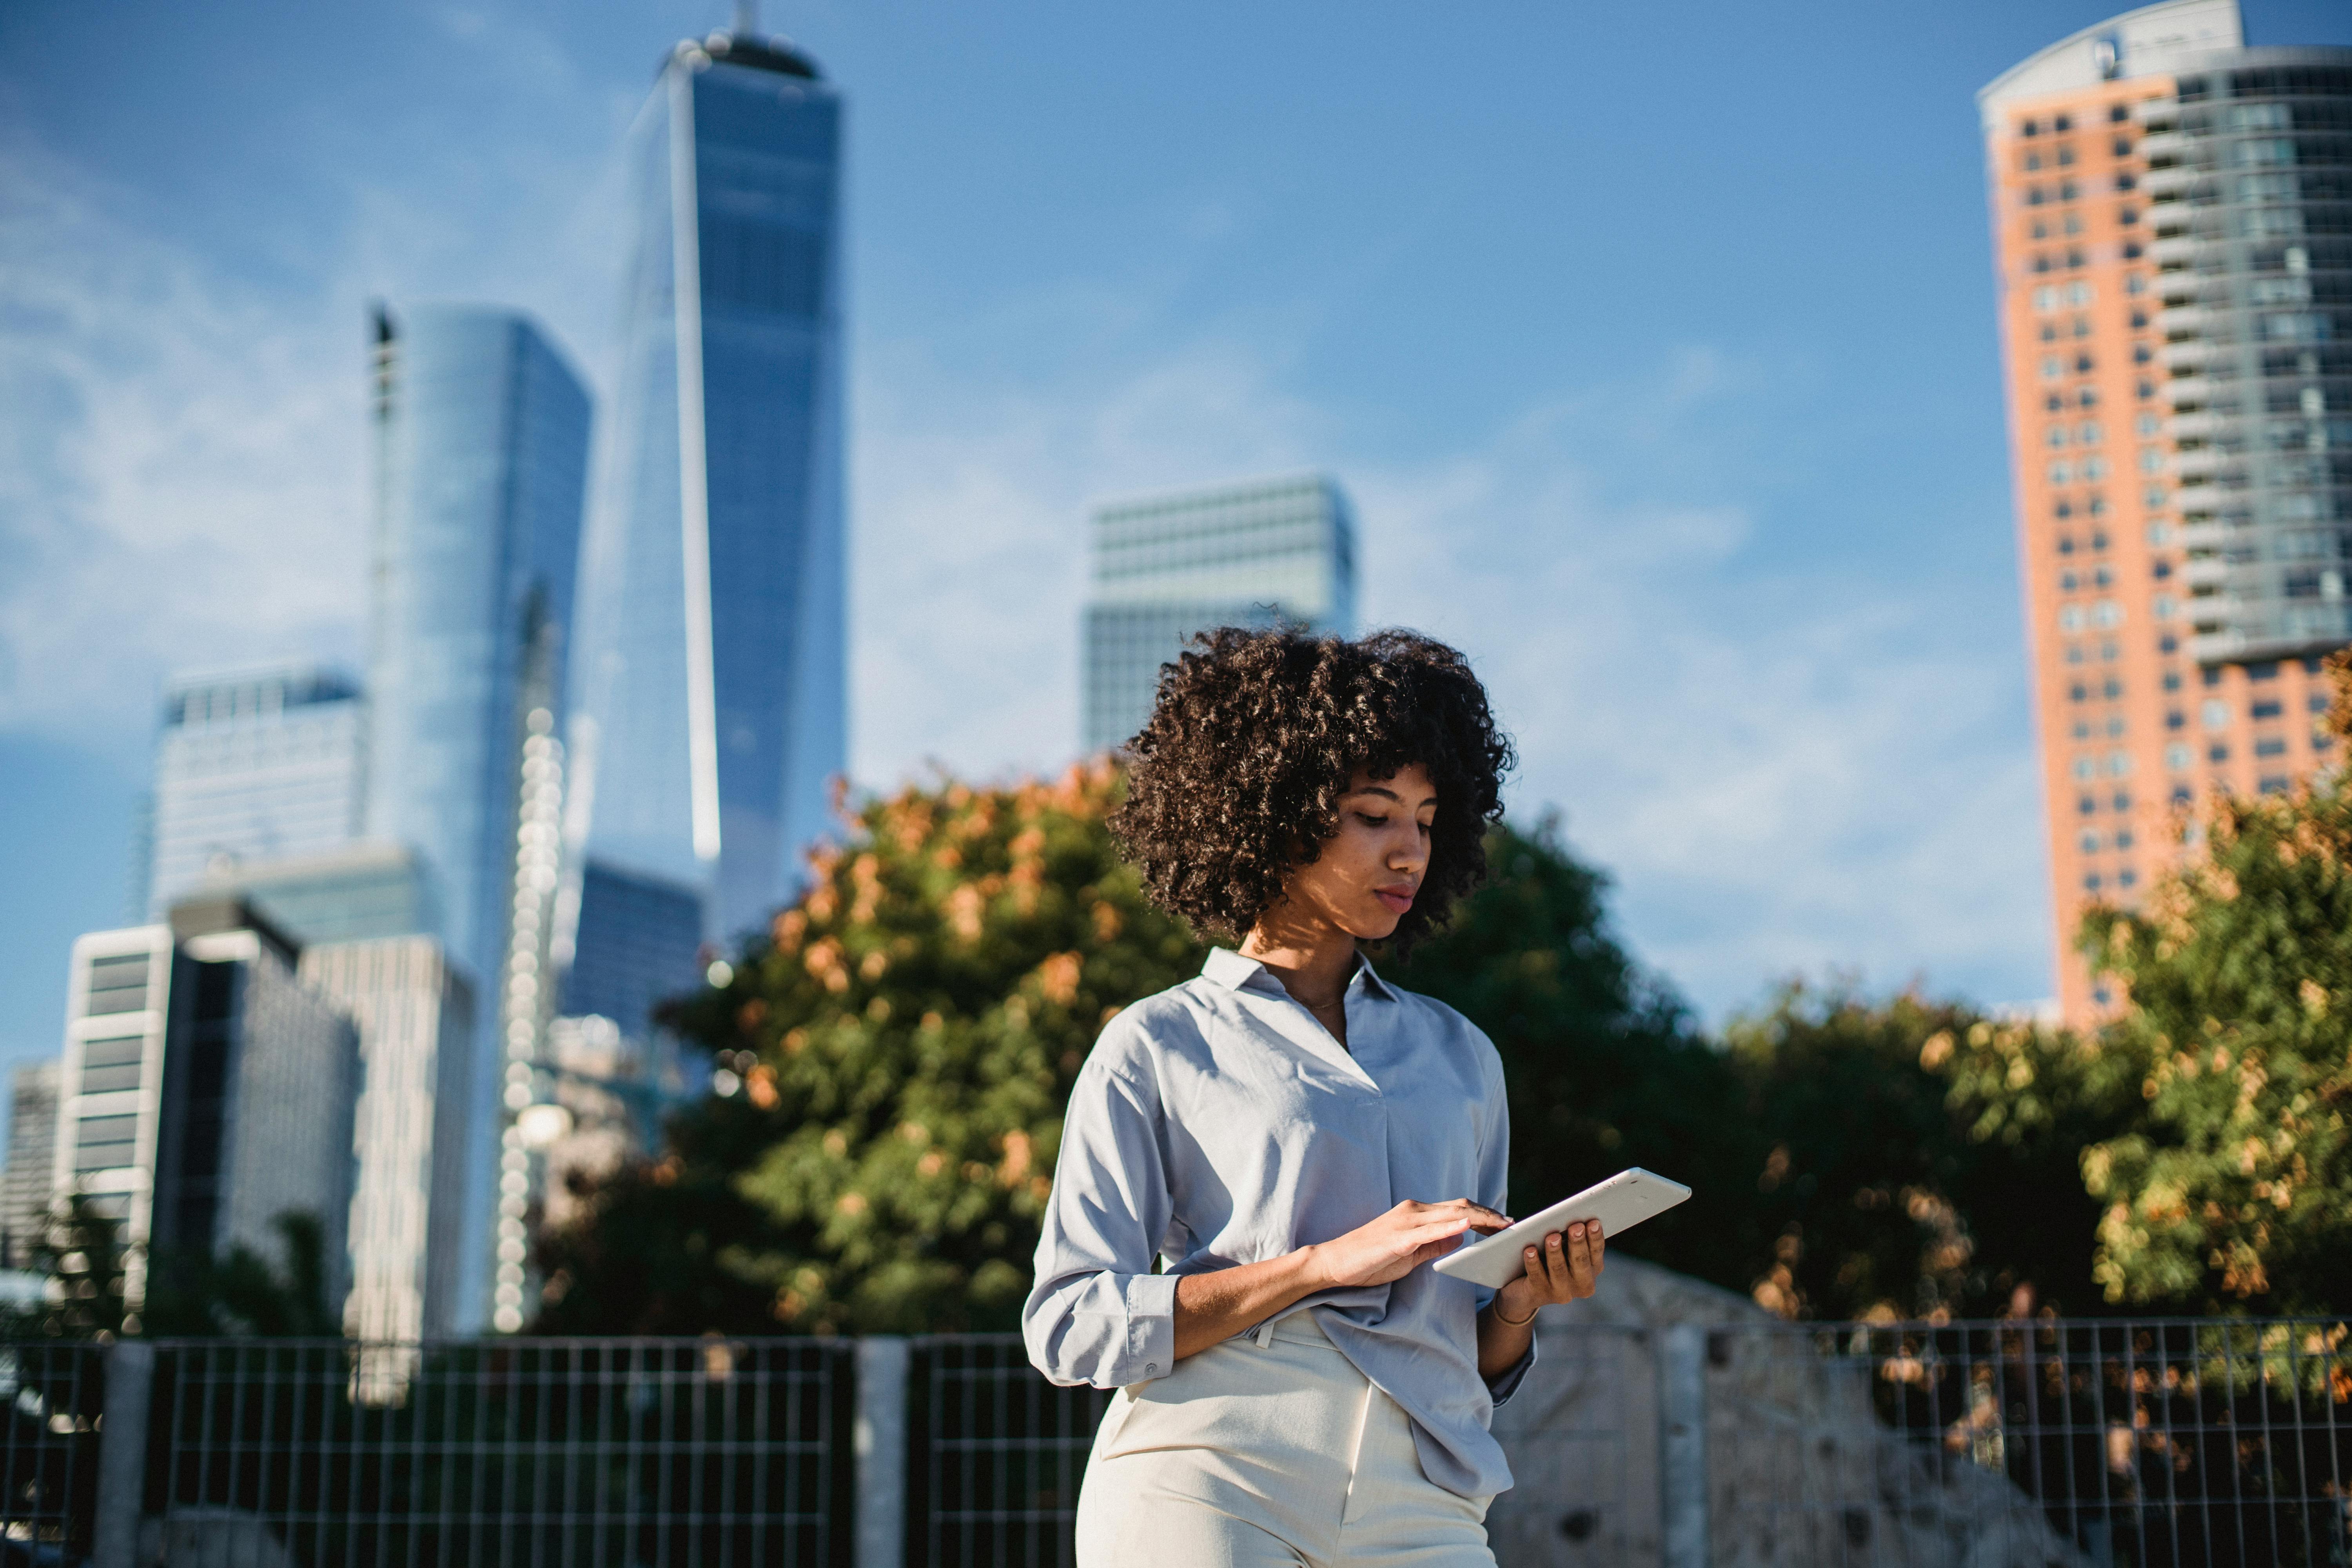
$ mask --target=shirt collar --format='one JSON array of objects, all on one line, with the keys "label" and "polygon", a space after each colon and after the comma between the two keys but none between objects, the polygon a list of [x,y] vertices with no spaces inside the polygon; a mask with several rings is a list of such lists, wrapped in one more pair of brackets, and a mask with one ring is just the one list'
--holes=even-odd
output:
[{"label": "shirt collar", "polygon": [[[1265,965],[1234,951],[1220,946],[1212,948],[1202,970],[1204,977],[1231,990],[1254,989],[1286,997],[1288,994],[1280,982]],[[1395,991],[1378,976],[1370,962],[1359,952],[1349,990],[1360,986],[1366,995],[1385,1001],[1395,1000]]]}]

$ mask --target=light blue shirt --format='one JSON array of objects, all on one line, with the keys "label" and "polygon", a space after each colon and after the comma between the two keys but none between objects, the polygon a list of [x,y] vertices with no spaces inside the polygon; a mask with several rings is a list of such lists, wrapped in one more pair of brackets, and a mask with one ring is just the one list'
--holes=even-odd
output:
[{"label": "light blue shirt", "polygon": [[[1275,1258],[1355,1229],[1403,1201],[1469,1198],[1500,1211],[1506,1200],[1508,1124],[1500,1058],[1486,1036],[1446,1005],[1389,986],[1361,962],[1345,992],[1346,1049],[1260,963],[1216,948],[1198,978],[1129,1006],[1105,1028],[1073,1088],[1023,1326],[1031,1362],[1056,1384],[1119,1387],[1163,1376],[1173,1368],[1176,1278]],[[1460,1496],[1491,1495],[1513,1484],[1502,1449],[1488,1431],[1492,1409],[1513,1392],[1534,1359],[1533,1350],[1491,1386],[1477,1373],[1476,1317],[1494,1292],[1422,1266],[1392,1284],[1321,1291],[1276,1315],[1317,1309],[1319,1325],[1356,1368],[1412,1416],[1423,1472]]]}]

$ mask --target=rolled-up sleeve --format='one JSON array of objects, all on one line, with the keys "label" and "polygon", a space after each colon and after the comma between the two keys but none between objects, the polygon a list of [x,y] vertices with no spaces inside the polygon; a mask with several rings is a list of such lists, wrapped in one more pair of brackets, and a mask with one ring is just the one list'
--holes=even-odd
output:
[{"label": "rolled-up sleeve", "polygon": [[[1507,1093],[1497,1058],[1489,1089],[1492,1121],[1479,1153],[1477,1202],[1500,1213],[1507,1213],[1508,1189],[1509,1117]],[[1486,1380],[1492,1404],[1498,1408],[1514,1395],[1537,1360],[1537,1335],[1531,1334],[1526,1353],[1496,1377]],[[1479,1306],[1481,1311],[1493,1300],[1493,1292],[1483,1292]]]},{"label": "rolled-up sleeve", "polygon": [[1165,1375],[1175,1362],[1173,1314],[1176,1276],[1151,1272],[1154,1257],[1170,1225],[1171,1207],[1157,1095],[1150,1087],[1108,1065],[1100,1045],[1073,1089],[1035,1259],[1035,1281],[1023,1310],[1024,1338],[1031,1363],[1055,1384],[1116,1388]]}]

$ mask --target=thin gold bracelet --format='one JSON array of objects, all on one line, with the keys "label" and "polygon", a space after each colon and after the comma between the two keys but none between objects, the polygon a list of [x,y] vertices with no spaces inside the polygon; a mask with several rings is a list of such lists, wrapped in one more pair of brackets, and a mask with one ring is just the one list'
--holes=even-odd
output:
[{"label": "thin gold bracelet", "polygon": [[1532,1322],[1539,1312],[1542,1303],[1538,1302],[1527,1317],[1517,1320],[1509,1319],[1501,1312],[1498,1301],[1495,1308],[1495,1314],[1498,1322],[1514,1327],[1525,1326]]}]

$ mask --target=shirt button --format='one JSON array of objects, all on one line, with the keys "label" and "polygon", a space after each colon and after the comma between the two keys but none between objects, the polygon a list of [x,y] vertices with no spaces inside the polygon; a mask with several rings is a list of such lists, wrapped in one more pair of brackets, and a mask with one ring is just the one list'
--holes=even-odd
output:
[{"label": "shirt button", "polygon": [[1148,1374],[1156,1374],[1157,1371],[1157,1363],[1148,1363],[1146,1369]]}]

